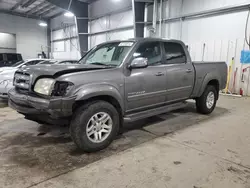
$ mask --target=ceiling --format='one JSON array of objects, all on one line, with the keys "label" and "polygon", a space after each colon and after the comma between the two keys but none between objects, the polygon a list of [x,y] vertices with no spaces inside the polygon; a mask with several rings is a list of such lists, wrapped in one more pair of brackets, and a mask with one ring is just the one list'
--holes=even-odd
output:
[{"label": "ceiling", "polygon": [[[23,16],[27,17],[45,19],[50,19],[50,18],[63,13],[64,11],[66,11],[59,7],[52,4],[45,0],[0,0],[0,12],[9,13],[15,15]],[[97,0],[78,0],[80,1],[90,3],[91,3]]]}]

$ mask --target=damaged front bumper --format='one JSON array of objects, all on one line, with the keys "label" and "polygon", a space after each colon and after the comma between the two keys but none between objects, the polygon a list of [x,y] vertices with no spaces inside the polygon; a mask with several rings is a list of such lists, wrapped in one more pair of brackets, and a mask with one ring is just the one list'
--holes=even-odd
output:
[{"label": "damaged front bumper", "polygon": [[[72,108],[76,98],[76,96],[70,97],[61,97],[48,99],[36,97],[31,96],[18,93],[15,89],[13,89],[9,91],[9,106],[27,117],[32,120],[37,121],[41,119],[45,123],[50,123],[52,118],[53,119],[57,119],[70,117],[72,114]],[[44,118],[48,117],[49,119],[48,120],[44,119]]]}]

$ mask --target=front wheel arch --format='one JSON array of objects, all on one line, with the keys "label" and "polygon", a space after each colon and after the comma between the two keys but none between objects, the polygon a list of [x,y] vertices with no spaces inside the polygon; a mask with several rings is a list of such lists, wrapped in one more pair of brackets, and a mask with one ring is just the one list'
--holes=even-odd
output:
[{"label": "front wheel arch", "polygon": [[104,101],[109,103],[115,107],[119,114],[120,124],[120,129],[122,129],[123,125],[123,118],[124,112],[123,108],[120,103],[117,99],[111,96],[107,95],[101,95],[99,96],[91,97],[87,99],[76,101],[73,105],[72,110],[73,114],[75,113],[77,109],[86,104],[95,102],[96,101]]}]

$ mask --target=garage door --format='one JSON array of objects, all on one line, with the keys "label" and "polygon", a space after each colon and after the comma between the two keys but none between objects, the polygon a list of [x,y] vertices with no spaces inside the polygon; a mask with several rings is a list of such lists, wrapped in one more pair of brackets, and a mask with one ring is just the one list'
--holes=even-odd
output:
[{"label": "garage door", "polygon": [[0,33],[0,53],[16,53],[16,35],[14,34],[4,33]]}]

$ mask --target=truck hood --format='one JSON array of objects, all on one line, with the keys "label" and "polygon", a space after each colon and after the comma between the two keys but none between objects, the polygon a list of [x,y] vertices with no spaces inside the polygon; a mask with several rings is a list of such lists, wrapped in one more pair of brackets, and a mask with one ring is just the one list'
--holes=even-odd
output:
[{"label": "truck hood", "polygon": [[110,68],[110,67],[95,65],[86,65],[82,64],[77,65],[78,64],[74,65],[37,65],[20,68],[18,72],[20,71],[26,73],[31,74],[35,77],[44,76],[48,76],[57,77],[62,75],[65,74],[77,72],[89,71],[94,70],[105,69]]},{"label": "truck hood", "polygon": [[16,68],[14,67],[1,67],[0,69],[0,73],[4,71],[12,70],[16,70]]}]

